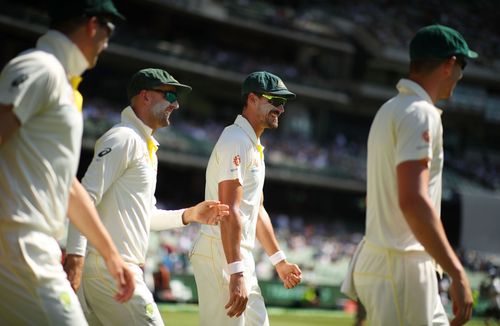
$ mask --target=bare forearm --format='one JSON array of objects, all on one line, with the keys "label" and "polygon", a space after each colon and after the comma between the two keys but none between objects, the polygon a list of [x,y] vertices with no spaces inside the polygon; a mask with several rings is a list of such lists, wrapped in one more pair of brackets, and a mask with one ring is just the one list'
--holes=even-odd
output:
[{"label": "bare forearm", "polygon": [[279,250],[279,245],[274,233],[274,230],[269,215],[262,205],[259,211],[259,213],[256,230],[256,234],[257,238],[266,252],[268,256],[269,256],[275,253]]},{"label": "bare forearm", "polygon": [[76,178],[73,181],[70,194],[68,209],[68,214],[69,218],[76,228],[80,230],[94,246],[105,259],[117,253],[116,247],[115,247],[109,234],[101,222],[95,207],[86,191]]},{"label": "bare forearm", "polygon": [[413,233],[426,250],[443,268],[452,278],[459,277],[464,271],[462,266],[447,239],[443,226],[439,218],[428,199],[422,196],[415,196],[414,200],[410,203],[401,205],[405,217]]},{"label": "bare forearm", "polygon": [[221,231],[221,238],[227,262],[230,263],[241,260],[240,248],[242,228],[239,213],[233,210],[230,210],[230,215],[220,223]]}]

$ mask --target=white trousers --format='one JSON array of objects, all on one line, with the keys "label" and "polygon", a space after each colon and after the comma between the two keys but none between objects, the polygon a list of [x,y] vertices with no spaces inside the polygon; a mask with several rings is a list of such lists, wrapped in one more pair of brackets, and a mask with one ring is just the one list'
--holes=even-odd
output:
[{"label": "white trousers", "polygon": [[86,256],[81,287],[78,292],[79,297],[86,317],[91,326],[104,325],[114,326],[115,325],[145,325],[164,326],[161,315],[150,291],[146,285],[144,279],[143,272],[140,267],[134,264],[128,264],[128,267],[133,270],[135,281],[135,290],[131,299],[124,303],[119,303],[113,298],[117,292],[116,281],[108,272],[104,261],[102,257],[90,251]]},{"label": "white trousers", "polygon": [[23,230],[18,227],[0,224],[0,325],[72,325],[87,325],[86,321],[79,302],[67,279],[61,264],[61,251],[56,240],[47,234],[31,230]]},{"label": "white trousers", "polygon": [[354,285],[359,298],[366,308],[368,323],[372,326],[390,326],[450,325],[438,294],[438,287],[435,269],[431,258],[425,251],[414,251],[406,252],[378,247],[366,242],[361,250],[354,269]]},{"label": "white trousers", "polygon": [[255,272],[255,264],[251,250],[241,248],[242,259],[245,266],[244,277],[246,287],[248,295],[248,301],[246,309],[240,318],[235,317],[231,318],[227,316],[225,306],[229,300],[229,286],[230,274],[228,273],[227,264],[221,240],[201,233],[200,234],[194,245],[190,255],[190,259],[193,267],[198,292],[200,324],[204,326],[258,326],[269,325],[268,317],[264,302],[257,280]]}]

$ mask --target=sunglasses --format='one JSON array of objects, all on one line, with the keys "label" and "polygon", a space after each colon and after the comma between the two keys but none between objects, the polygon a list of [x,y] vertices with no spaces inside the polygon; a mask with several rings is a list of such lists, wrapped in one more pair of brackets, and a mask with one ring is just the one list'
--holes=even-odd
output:
[{"label": "sunglasses", "polygon": [[97,21],[100,26],[106,29],[108,36],[108,38],[110,38],[114,32],[116,27],[115,26],[112,22],[102,17],[97,17]]},{"label": "sunglasses", "polygon": [[285,105],[287,101],[287,99],[282,97],[265,94],[261,94],[261,96],[267,99],[270,104],[276,107],[283,105]]},{"label": "sunglasses", "polygon": [[151,89],[149,90],[157,92],[163,94],[165,99],[170,103],[173,103],[177,101],[178,100],[178,96],[176,92],[172,91],[166,91],[158,89]]}]

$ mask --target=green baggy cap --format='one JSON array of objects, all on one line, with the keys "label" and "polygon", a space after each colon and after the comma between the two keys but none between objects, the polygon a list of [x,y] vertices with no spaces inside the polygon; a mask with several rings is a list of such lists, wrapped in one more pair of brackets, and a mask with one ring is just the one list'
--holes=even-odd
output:
[{"label": "green baggy cap", "polygon": [[150,68],[146,68],[139,71],[133,75],[131,79],[127,88],[127,95],[129,100],[136,95],[142,90],[154,89],[155,88],[162,85],[171,85],[176,87],[176,90],[179,96],[186,94],[192,90],[193,87],[179,83],[175,78],[166,71],[161,69]]},{"label": "green baggy cap", "polygon": [[107,15],[120,20],[125,20],[125,18],[116,8],[112,0],[49,0],[49,15],[51,18],[52,22],[64,21],[69,19],[86,15],[91,16]]},{"label": "green baggy cap", "polygon": [[435,25],[431,25],[421,28],[410,42],[410,58],[412,61],[426,59],[445,59],[455,55],[473,59],[478,57],[477,53],[469,49],[467,43],[459,32],[449,27],[437,24]]},{"label": "green baggy cap", "polygon": [[241,92],[242,96],[250,93],[263,94],[268,94],[280,96],[288,99],[292,99],[297,96],[295,94],[289,91],[281,79],[277,76],[268,72],[264,71],[259,71],[251,73],[247,76],[243,83]]}]

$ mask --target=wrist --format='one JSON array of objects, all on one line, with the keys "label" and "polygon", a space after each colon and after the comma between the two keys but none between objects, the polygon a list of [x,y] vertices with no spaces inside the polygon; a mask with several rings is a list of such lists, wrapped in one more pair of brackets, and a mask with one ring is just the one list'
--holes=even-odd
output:
[{"label": "wrist", "polygon": [[185,225],[187,225],[191,223],[192,221],[192,212],[193,208],[191,207],[186,209],[182,212],[182,223]]},{"label": "wrist", "polygon": [[274,254],[268,257],[271,262],[273,265],[274,266],[278,265],[280,262],[284,262],[286,260],[286,256],[284,252],[281,249],[274,253]]},{"label": "wrist", "polygon": [[236,262],[229,263],[228,266],[229,274],[233,275],[234,274],[242,274],[244,271],[244,265],[242,261],[234,261]]}]

